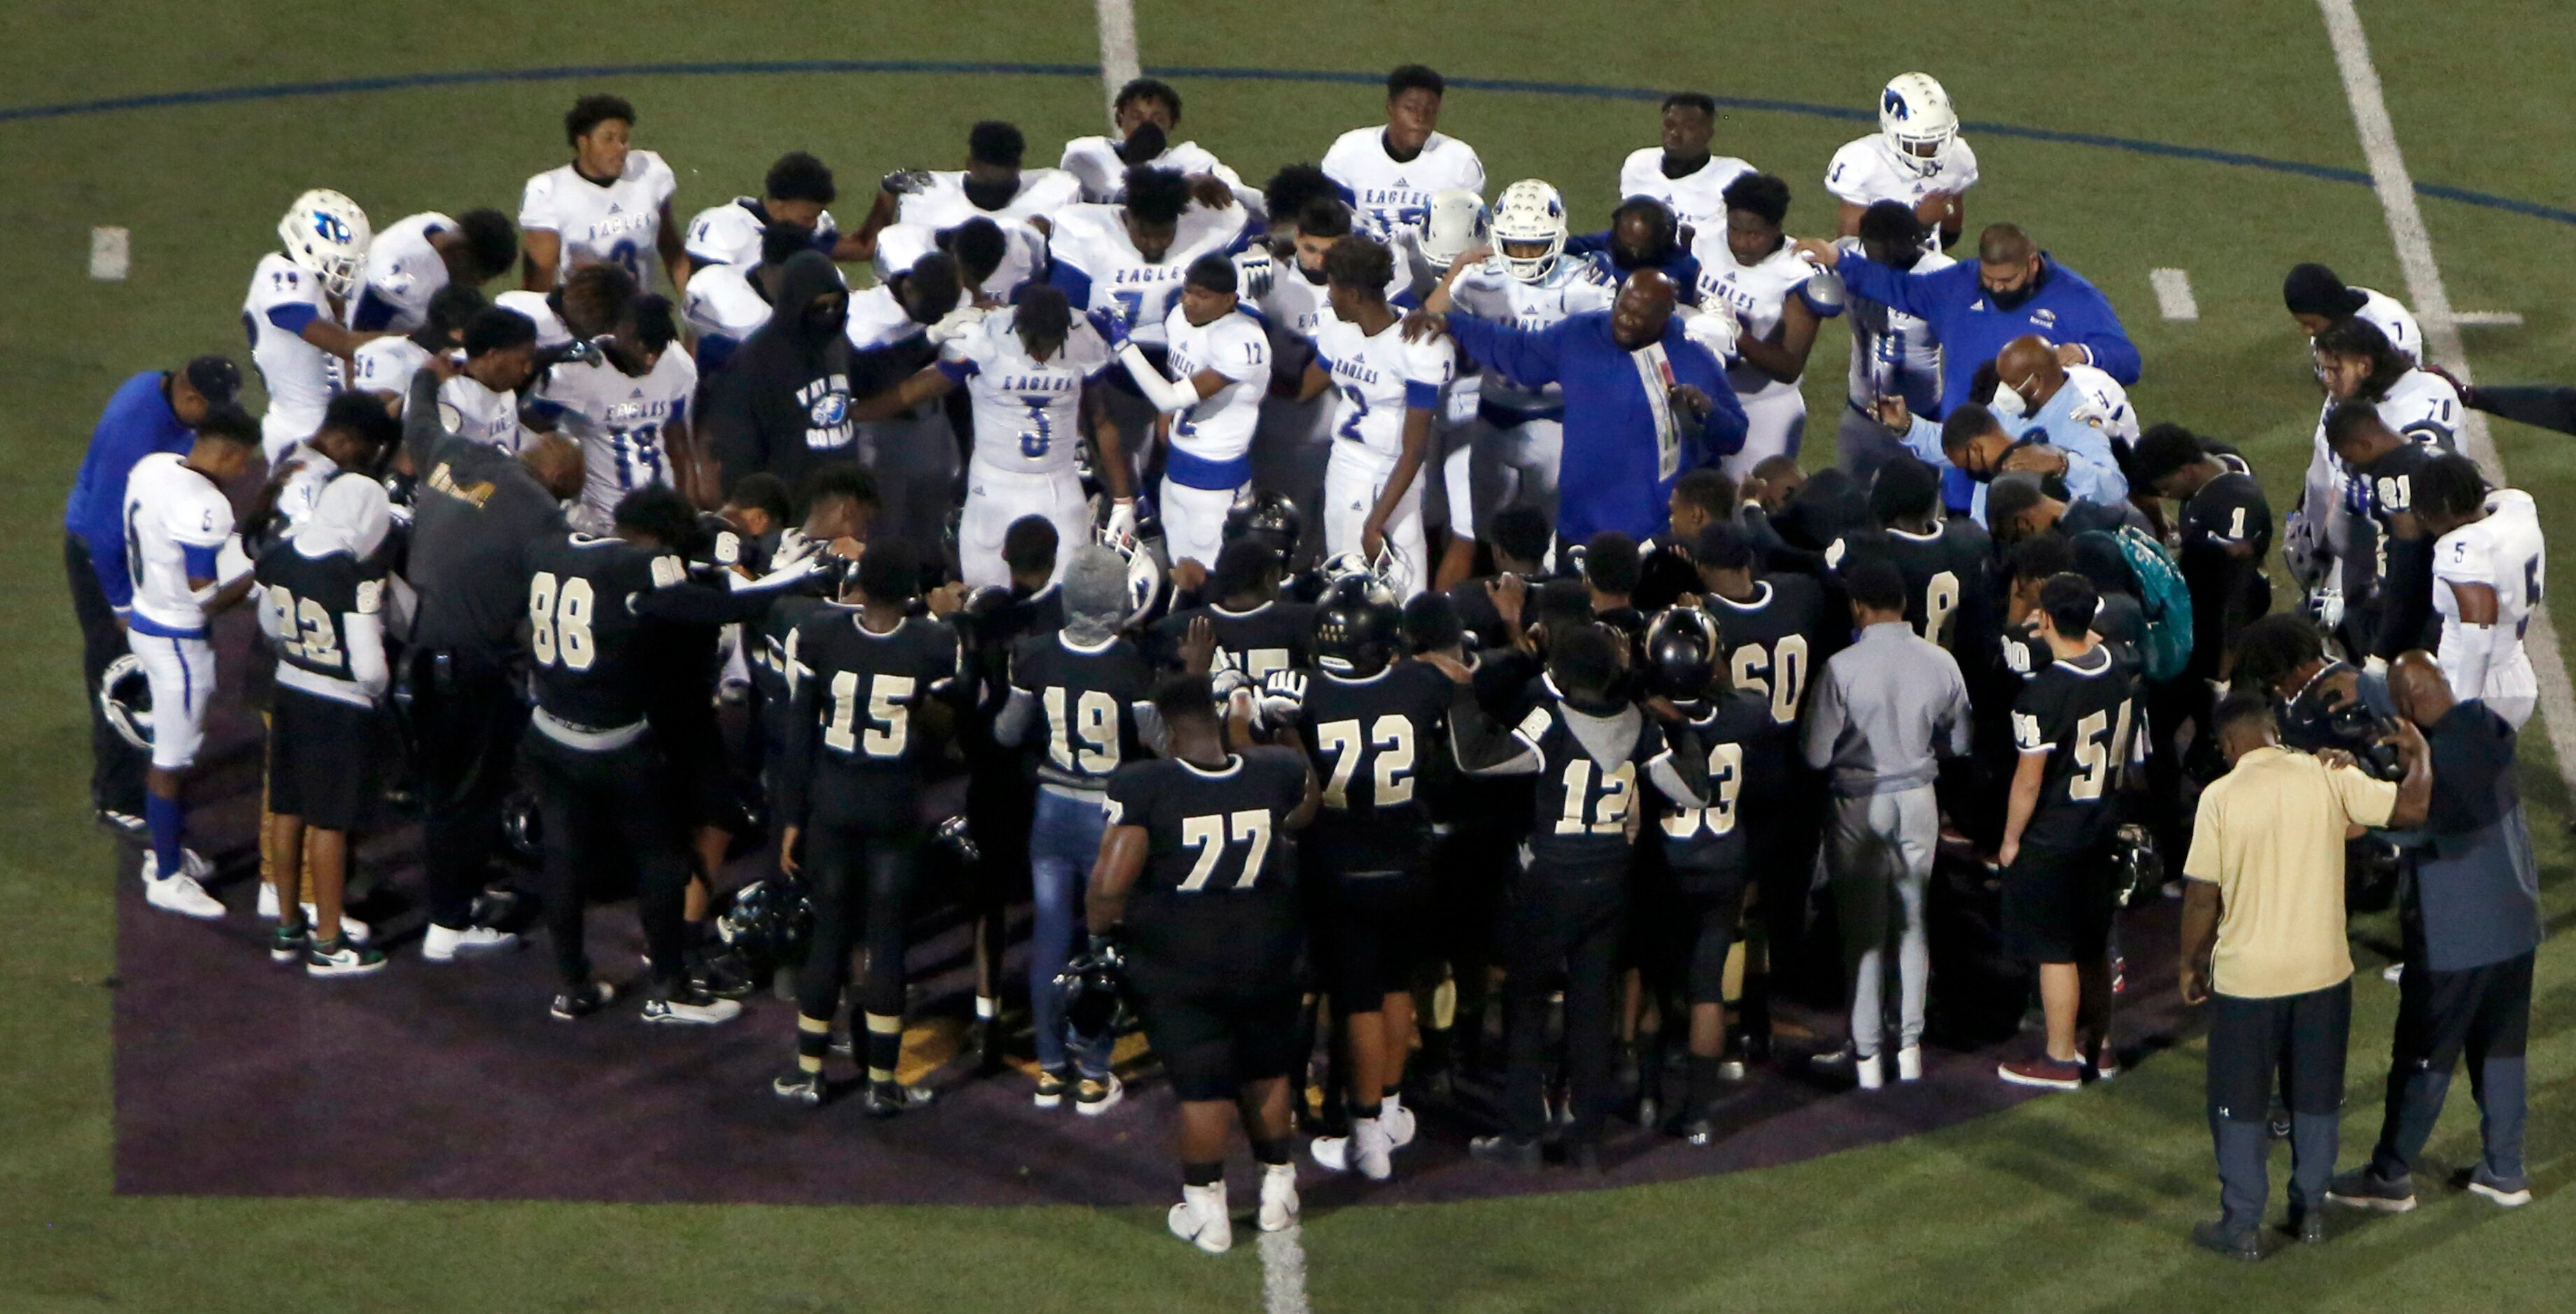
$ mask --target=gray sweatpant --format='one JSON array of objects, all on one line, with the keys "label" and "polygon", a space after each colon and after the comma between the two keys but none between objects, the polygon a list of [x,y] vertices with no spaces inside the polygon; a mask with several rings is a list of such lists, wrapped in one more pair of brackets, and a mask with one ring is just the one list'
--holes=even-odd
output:
[{"label": "gray sweatpant", "polygon": [[1927,784],[1897,792],[1835,799],[1829,839],[1828,879],[1843,937],[1846,973],[1852,988],[1851,1036],[1856,1054],[1867,1060],[1879,1053],[1885,1021],[1883,984],[1888,946],[1896,947],[1900,985],[1899,1047],[1918,1045],[1923,1031],[1929,968],[1925,897],[1938,839],[1938,814],[1933,787]]}]

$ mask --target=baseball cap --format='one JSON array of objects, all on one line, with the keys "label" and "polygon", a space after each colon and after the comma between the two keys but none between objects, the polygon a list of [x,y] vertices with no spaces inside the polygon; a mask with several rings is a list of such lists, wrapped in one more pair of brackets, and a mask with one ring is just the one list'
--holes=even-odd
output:
[{"label": "baseball cap", "polygon": [[237,365],[227,357],[220,355],[203,355],[188,361],[182,371],[190,386],[212,404],[234,401],[241,391],[242,377]]}]

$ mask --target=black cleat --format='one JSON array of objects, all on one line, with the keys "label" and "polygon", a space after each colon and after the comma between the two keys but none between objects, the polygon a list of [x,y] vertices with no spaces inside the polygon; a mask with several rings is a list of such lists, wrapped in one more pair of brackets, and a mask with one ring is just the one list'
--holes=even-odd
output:
[{"label": "black cleat", "polygon": [[782,1100],[807,1107],[817,1107],[824,1101],[826,1090],[823,1074],[819,1070],[807,1071],[800,1066],[789,1070],[776,1077],[771,1084],[772,1092]]},{"label": "black cleat", "polygon": [[1507,1134],[1473,1138],[1469,1147],[1471,1157],[1481,1161],[1524,1171],[1538,1171],[1543,1165],[1542,1149],[1536,1141],[1516,1140]]},{"label": "black cleat", "polygon": [[2193,1245],[2231,1259],[2247,1262],[2259,1261],[2263,1258],[2258,1235],[2253,1231],[2236,1232],[2228,1229],[2222,1221],[2213,1220],[2195,1224],[2189,1235]]},{"label": "black cleat", "polygon": [[618,990],[606,981],[592,980],[579,987],[559,992],[553,999],[550,1012],[555,1019],[570,1021],[577,1020],[597,1012],[615,1000]]},{"label": "black cleat", "polygon": [[980,1077],[988,1077],[1000,1074],[1007,1066],[1006,1040],[998,1018],[979,1018],[975,1024],[972,1042],[974,1053],[973,1072]]},{"label": "black cleat", "polygon": [[895,1117],[902,1113],[926,1107],[935,1100],[934,1092],[924,1087],[908,1086],[892,1081],[870,1082],[862,1095],[862,1105],[867,1116],[881,1119]]},{"label": "black cleat", "polygon": [[2323,1207],[2292,1204],[2281,1231],[2303,1244],[2320,1244],[2327,1239]]},{"label": "black cleat", "polygon": [[689,956],[688,975],[691,984],[711,996],[722,999],[741,1000],[753,992],[754,982],[737,957],[727,949],[694,950]]}]

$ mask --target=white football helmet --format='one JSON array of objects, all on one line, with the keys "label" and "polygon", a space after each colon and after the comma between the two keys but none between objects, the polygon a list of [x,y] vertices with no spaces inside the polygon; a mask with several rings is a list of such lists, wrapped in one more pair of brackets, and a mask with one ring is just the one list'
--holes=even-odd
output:
[{"label": "white football helmet", "polygon": [[314,189],[300,196],[281,220],[278,231],[285,253],[297,266],[315,275],[333,297],[345,298],[356,291],[373,235],[366,213],[349,197],[328,189]]},{"label": "white football helmet", "polygon": [[[1496,203],[1491,227],[1496,257],[1510,276],[1525,283],[1538,283],[1550,273],[1564,249],[1568,236],[1568,221],[1561,195],[1551,184],[1528,178],[1506,188]],[[1514,254],[1513,247],[1543,247],[1539,255]]]},{"label": "white football helmet", "polygon": [[1434,193],[1418,238],[1418,248],[1432,268],[1445,272],[1458,257],[1485,241],[1489,217],[1487,209],[1477,192],[1462,188],[1451,188]]},{"label": "white football helmet", "polygon": [[1879,115],[1882,135],[1906,167],[1919,174],[1931,174],[1958,134],[1958,118],[1948,93],[1937,80],[1921,72],[1906,72],[1889,81],[1882,93]]}]

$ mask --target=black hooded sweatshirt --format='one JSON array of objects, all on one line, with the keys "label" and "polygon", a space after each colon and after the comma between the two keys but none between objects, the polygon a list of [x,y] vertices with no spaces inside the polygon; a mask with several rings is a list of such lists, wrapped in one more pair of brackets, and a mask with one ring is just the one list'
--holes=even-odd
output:
[{"label": "black hooded sweatshirt", "polygon": [[857,430],[851,419],[850,346],[844,333],[845,315],[824,325],[808,324],[808,312],[820,298],[848,292],[835,266],[822,254],[809,251],[795,254],[779,269],[771,319],[744,341],[715,383],[705,419],[712,454],[720,462],[722,487],[728,494],[744,475],[761,470],[779,476],[792,490],[824,462],[853,457]]}]

